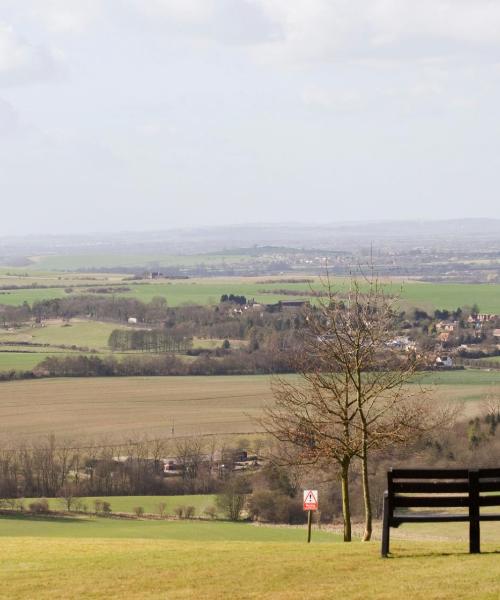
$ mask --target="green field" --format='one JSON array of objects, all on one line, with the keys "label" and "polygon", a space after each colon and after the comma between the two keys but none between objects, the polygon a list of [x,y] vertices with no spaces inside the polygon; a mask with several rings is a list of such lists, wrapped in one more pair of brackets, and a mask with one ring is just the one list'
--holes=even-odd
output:
[{"label": "green field", "polygon": [[18,371],[30,370],[32,369],[48,356],[57,356],[61,357],[67,355],[67,353],[61,352],[56,353],[52,352],[27,352],[0,352],[0,372],[9,371],[13,370]]},{"label": "green field", "polygon": [[272,599],[285,600],[296,598],[363,600],[439,599],[444,600],[497,600],[500,583],[497,545],[484,543],[482,555],[467,555],[466,543],[398,541],[393,544],[394,557],[387,559],[379,559],[379,542],[343,544],[333,534],[315,531],[311,545],[306,544],[304,528],[258,527],[249,524],[148,521],[128,521],[109,519],[38,519],[20,518],[0,518],[2,549],[0,556],[0,597],[11,600],[38,599],[117,599],[198,598],[206,600]]},{"label": "green field", "polygon": [[[0,386],[0,436],[44,436],[51,433],[72,438],[84,436],[106,436],[120,440],[129,435],[149,434],[158,437],[169,437],[173,422],[176,435],[211,434],[223,435],[252,433],[259,429],[254,419],[260,415],[264,405],[272,402],[269,376],[202,376],[194,377],[61,378],[2,382]],[[465,417],[476,414],[479,409],[478,403],[487,398],[500,396],[500,372],[476,371],[468,370],[425,375],[422,379],[424,387],[436,383],[429,393],[438,401],[458,403],[463,407]]]},{"label": "green field", "polygon": [[[309,284],[297,283],[267,282],[261,277],[212,278],[165,281],[136,284],[125,282],[131,289],[127,292],[121,292],[116,295],[132,297],[146,302],[157,296],[165,297],[170,306],[178,306],[184,304],[214,304],[218,302],[221,295],[231,293],[244,295],[259,302],[272,303],[282,300],[309,299],[305,293],[310,290]],[[463,284],[429,283],[410,281],[403,285],[402,299],[406,308],[418,307],[430,310],[437,308],[446,309],[454,309],[460,306],[471,306],[476,302],[483,312],[500,313],[500,285],[490,284]],[[21,305],[25,300],[30,304],[38,300],[68,296],[64,288],[48,288],[4,291],[0,292],[0,304]],[[399,294],[401,282],[395,282],[387,285],[387,290]],[[85,288],[74,288],[73,294],[85,294]],[[293,294],[284,296],[278,292],[282,289],[290,290]],[[319,289],[320,285],[316,277],[315,283],[311,284],[313,289]],[[333,281],[339,284],[339,290],[342,285],[341,278]],[[114,284],[124,285],[116,280]]]},{"label": "green field", "polygon": [[[109,502],[113,513],[134,513],[134,508],[140,506],[143,508],[145,513],[158,515],[158,505],[162,502],[166,504],[166,515],[174,515],[174,509],[179,506],[193,506],[195,509],[195,516],[203,516],[203,512],[206,508],[215,504],[215,496],[207,494],[203,495],[158,496],[99,496],[98,499]],[[64,510],[64,503],[57,497],[48,499],[50,509],[57,511]],[[87,510],[91,512],[94,510],[94,500],[98,497],[84,497],[78,499],[87,506]],[[27,498],[24,503],[26,508],[32,500]]]},{"label": "green field", "polygon": [[205,254],[182,255],[134,254],[85,254],[83,255],[57,255],[33,257],[34,263],[24,270],[31,272],[41,271],[73,271],[81,269],[91,269],[110,268],[117,269],[121,267],[143,269],[148,267],[161,268],[203,265],[208,266],[222,266],[228,263],[244,263],[256,260],[252,257],[247,255]]},{"label": "green field", "polygon": [[44,327],[24,327],[11,331],[0,330],[0,342],[14,343],[18,342],[42,344],[86,347],[90,349],[107,350],[107,343],[111,332],[118,328],[126,328],[125,325],[81,319],[72,319],[69,323],[65,323],[60,320],[48,321],[44,323]]}]

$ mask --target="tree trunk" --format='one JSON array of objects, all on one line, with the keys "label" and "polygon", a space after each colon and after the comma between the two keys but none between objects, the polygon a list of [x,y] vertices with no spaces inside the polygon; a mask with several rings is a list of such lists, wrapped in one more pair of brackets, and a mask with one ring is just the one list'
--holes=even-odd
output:
[{"label": "tree trunk", "polygon": [[364,500],[365,520],[365,527],[363,537],[363,541],[370,541],[372,533],[372,510],[370,490],[368,471],[368,458],[366,437],[363,435],[363,448],[361,460],[362,466],[363,499]]},{"label": "tree trunk", "polygon": [[351,542],[351,514],[350,510],[349,487],[348,477],[350,460],[345,458],[341,466],[341,479],[342,501],[342,506],[344,526],[344,542]]}]

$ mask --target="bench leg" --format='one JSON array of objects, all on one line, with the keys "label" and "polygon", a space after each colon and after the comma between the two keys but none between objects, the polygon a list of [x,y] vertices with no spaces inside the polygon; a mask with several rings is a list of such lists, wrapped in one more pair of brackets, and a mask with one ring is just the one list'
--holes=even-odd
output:
[{"label": "bench leg", "polygon": [[469,521],[470,525],[469,530],[469,548],[470,553],[480,553],[480,516],[479,493],[479,475],[477,470],[469,470]]},{"label": "bench leg", "polygon": [[470,550],[469,548],[470,553],[480,553],[480,522],[478,518],[471,518],[470,523]]},{"label": "bench leg", "polygon": [[387,493],[385,493],[383,503],[383,519],[382,538],[382,542],[381,557],[387,557],[389,550],[390,537],[389,516],[389,501]]}]

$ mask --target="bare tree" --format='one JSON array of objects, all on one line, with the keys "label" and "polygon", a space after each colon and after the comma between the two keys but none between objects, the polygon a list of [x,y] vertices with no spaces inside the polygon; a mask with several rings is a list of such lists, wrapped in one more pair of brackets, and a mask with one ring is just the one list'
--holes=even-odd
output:
[{"label": "bare tree", "polygon": [[364,540],[369,540],[372,532],[372,509],[368,472],[368,457],[372,450],[406,442],[413,436],[429,427],[429,404],[415,395],[423,393],[418,386],[408,386],[420,364],[420,358],[415,351],[402,348],[397,336],[398,298],[388,294],[375,276],[361,274],[350,277],[340,290],[334,289],[328,274],[323,282],[323,293],[319,301],[306,309],[302,341],[292,360],[294,370],[301,375],[299,380],[275,379],[272,385],[276,405],[267,408],[263,423],[267,431],[298,449],[298,460],[316,464],[333,460],[338,466],[341,483],[345,541],[351,540],[351,519],[349,495],[349,471],[354,458],[361,460],[365,517]]}]

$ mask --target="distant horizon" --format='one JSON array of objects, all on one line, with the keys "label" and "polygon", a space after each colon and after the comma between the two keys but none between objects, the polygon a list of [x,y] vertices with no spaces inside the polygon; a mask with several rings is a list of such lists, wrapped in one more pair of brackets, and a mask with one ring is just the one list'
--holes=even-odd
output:
[{"label": "distant horizon", "polygon": [[408,218],[350,219],[327,222],[313,221],[270,221],[236,222],[202,225],[181,225],[168,227],[132,228],[77,231],[67,231],[63,232],[53,231],[44,232],[40,231],[28,231],[24,233],[6,234],[0,233],[0,240],[19,240],[30,237],[41,238],[75,238],[96,237],[109,235],[116,236],[131,234],[135,235],[143,233],[158,234],[172,232],[214,231],[218,229],[229,230],[233,229],[290,228],[298,227],[327,229],[346,226],[355,226],[413,224],[429,225],[443,223],[479,223],[483,222],[500,224],[500,218],[492,217],[477,217],[445,218]]}]

